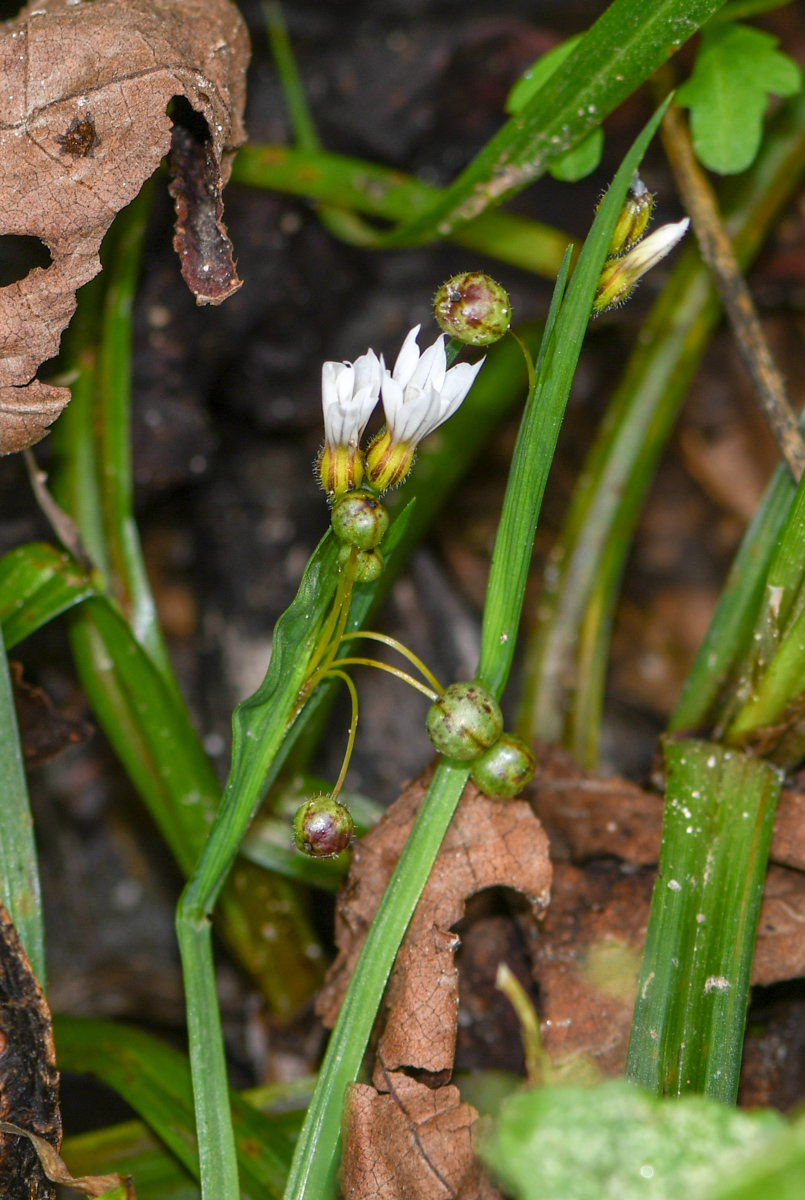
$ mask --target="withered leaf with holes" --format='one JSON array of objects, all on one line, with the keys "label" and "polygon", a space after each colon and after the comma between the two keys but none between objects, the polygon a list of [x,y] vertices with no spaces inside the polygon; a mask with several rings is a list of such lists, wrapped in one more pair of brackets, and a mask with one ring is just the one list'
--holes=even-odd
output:
[{"label": "withered leaf with holes", "polygon": [[240,286],[222,218],[221,190],[229,174],[232,155],[245,138],[242,121],[249,48],[245,25],[229,0],[34,0],[14,20],[0,23],[0,233],[39,238],[49,249],[53,262],[0,289],[0,453],[11,453],[39,440],[70,398],[68,389],[45,384],[34,377],[39,365],[57,354],[62,333],[75,310],[75,291],[100,271],[99,246],[116,213],[133,199],[169,152],[177,210],[176,245],[184,274],[199,303],[219,303]]},{"label": "withered leaf with holes", "polygon": [[[492,1200],[500,1194],[483,1174],[472,1150],[472,1135],[479,1114],[461,1101],[456,1087],[440,1085],[449,1080],[455,1052],[458,1009],[458,976],[454,958],[458,939],[452,928],[464,915],[466,897],[488,888],[503,886],[521,891],[537,913],[548,904],[551,878],[547,839],[539,821],[525,802],[492,800],[468,783],[397,957],[388,990],[388,1018],[378,1048],[372,1087],[356,1084],[349,1099],[342,1188],[349,1200],[405,1200],[418,1195],[433,1200]],[[418,812],[430,775],[430,770],[410,784],[377,825],[357,844],[347,884],[339,897],[336,931],[339,953],[319,1000],[318,1010],[329,1025],[335,1018],[367,931]]]}]

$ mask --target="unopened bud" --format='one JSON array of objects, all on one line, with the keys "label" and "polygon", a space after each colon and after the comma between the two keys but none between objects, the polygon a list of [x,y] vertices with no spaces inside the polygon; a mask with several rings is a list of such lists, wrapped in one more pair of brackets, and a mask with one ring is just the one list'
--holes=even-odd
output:
[{"label": "unopened bud", "polygon": [[450,685],[432,705],[427,714],[427,731],[432,744],[440,753],[458,760],[474,760],[496,742],[503,731],[503,718],[498,702],[492,693],[477,683],[460,682]]},{"label": "unopened bud", "polygon": [[416,446],[405,443],[394,442],[389,429],[384,429],[374,439],[367,450],[366,461],[368,480],[373,488],[382,493],[399,485],[406,477],[414,461]]},{"label": "unopened bud", "polygon": [[[384,566],[383,556],[375,548],[365,551],[358,550],[356,554],[353,579],[355,583],[370,583],[378,579],[383,572]],[[343,566],[349,561],[353,547],[345,543],[340,549],[338,558],[339,564]]]},{"label": "unopened bud", "polygon": [[294,837],[297,848],[303,853],[316,858],[333,857],[348,848],[353,838],[354,826],[352,816],[346,808],[328,795],[317,795],[306,801],[297,811],[294,818]]},{"label": "unopened bud", "polygon": [[516,796],[533,777],[536,767],[536,759],[528,744],[515,734],[503,733],[497,742],[488,750],[473,762],[471,773],[472,780],[481,791],[490,796],[510,798]]},{"label": "unopened bud", "polygon": [[677,223],[663,226],[633,247],[627,254],[618,259],[609,260],[602,270],[592,311],[598,314],[625,302],[638,280],[666,256],[683,237],[689,226],[689,219],[685,218]]},{"label": "unopened bud", "polygon": [[440,287],[434,298],[434,314],[441,329],[450,336],[462,342],[472,345],[487,345],[500,339],[508,330],[511,324],[511,302],[505,289],[488,275],[478,272],[469,272],[454,276]]},{"label": "unopened bud", "polygon": [[647,227],[654,205],[654,195],[650,193],[636,171],[629,192],[617,220],[608,252],[608,257],[620,255],[631,249],[642,237]]},{"label": "unopened bud", "polygon": [[364,475],[364,459],[360,449],[346,445],[338,445],[332,448],[326,444],[319,453],[317,464],[319,477],[323,488],[330,496],[339,496],[348,491],[360,486]]},{"label": "unopened bud", "polygon": [[355,490],[342,495],[333,508],[331,522],[334,533],[343,542],[362,550],[373,550],[382,540],[389,526],[389,518],[387,510],[373,494],[365,490]]}]

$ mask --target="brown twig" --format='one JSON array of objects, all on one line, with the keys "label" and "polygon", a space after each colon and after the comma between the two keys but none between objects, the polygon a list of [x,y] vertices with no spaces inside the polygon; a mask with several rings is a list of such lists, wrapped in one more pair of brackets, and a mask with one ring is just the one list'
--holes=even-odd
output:
[{"label": "brown twig", "polygon": [[91,569],[93,564],[83,542],[78,528],[73,520],[56,502],[46,486],[47,474],[39,468],[31,448],[25,448],[23,454],[31,485],[37,502],[63,546],[86,568]]},{"label": "brown twig", "polygon": [[692,221],[702,256],[710,272],[732,327],[738,349],[755,387],[760,405],[783,457],[794,480],[798,483],[805,469],[805,445],[779,369],[774,361],[749,290],[741,272],[731,243],[722,223],[713,189],[695,157],[687,124],[680,108],[672,102],[661,124],[663,143],[674,174],[680,195]]}]

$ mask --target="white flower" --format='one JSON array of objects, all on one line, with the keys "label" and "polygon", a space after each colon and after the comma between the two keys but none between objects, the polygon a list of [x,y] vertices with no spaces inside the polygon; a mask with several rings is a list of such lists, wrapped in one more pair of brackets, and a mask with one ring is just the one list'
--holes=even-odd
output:
[{"label": "white flower", "polygon": [[326,444],[331,451],[344,446],[356,451],[370,416],[377,404],[385,368],[382,356],[378,357],[370,348],[365,354],[357,358],[354,363],[325,361],[322,368],[322,402]]},{"label": "white flower", "polygon": [[655,232],[639,241],[622,257],[609,259],[605,264],[600,277],[593,307],[593,313],[600,313],[617,306],[627,299],[638,280],[650,270],[670,252],[685,235],[690,223],[688,217],[678,222],[659,227]]},{"label": "white flower", "polygon": [[483,359],[473,365],[462,363],[447,369],[444,334],[440,335],[434,343],[421,354],[416,340],[421,328],[419,324],[408,333],[391,372],[384,370],[381,389],[383,406],[392,445],[414,446],[437,428],[458,409],[468,393],[483,363]]},{"label": "white flower", "polygon": [[635,281],[651,269],[672,250],[687,232],[690,222],[688,217],[677,222],[663,225],[633,247],[621,261],[623,265],[628,264],[629,270],[634,272]]}]

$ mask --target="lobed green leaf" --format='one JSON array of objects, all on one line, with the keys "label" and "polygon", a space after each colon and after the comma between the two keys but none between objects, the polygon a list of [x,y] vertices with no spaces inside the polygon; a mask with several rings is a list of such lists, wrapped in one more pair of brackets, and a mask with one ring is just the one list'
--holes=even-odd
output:
[{"label": "lobed green leaf", "polygon": [[723,23],[704,30],[693,73],[687,82],[678,89],[677,102],[691,110],[691,128],[696,155],[708,168],[721,174],[735,174],[748,168],[756,157],[762,136],[762,124],[769,93],[788,97],[799,91],[802,85],[801,70],[791,58],[776,49],[778,39],[763,31],[746,26]]}]

